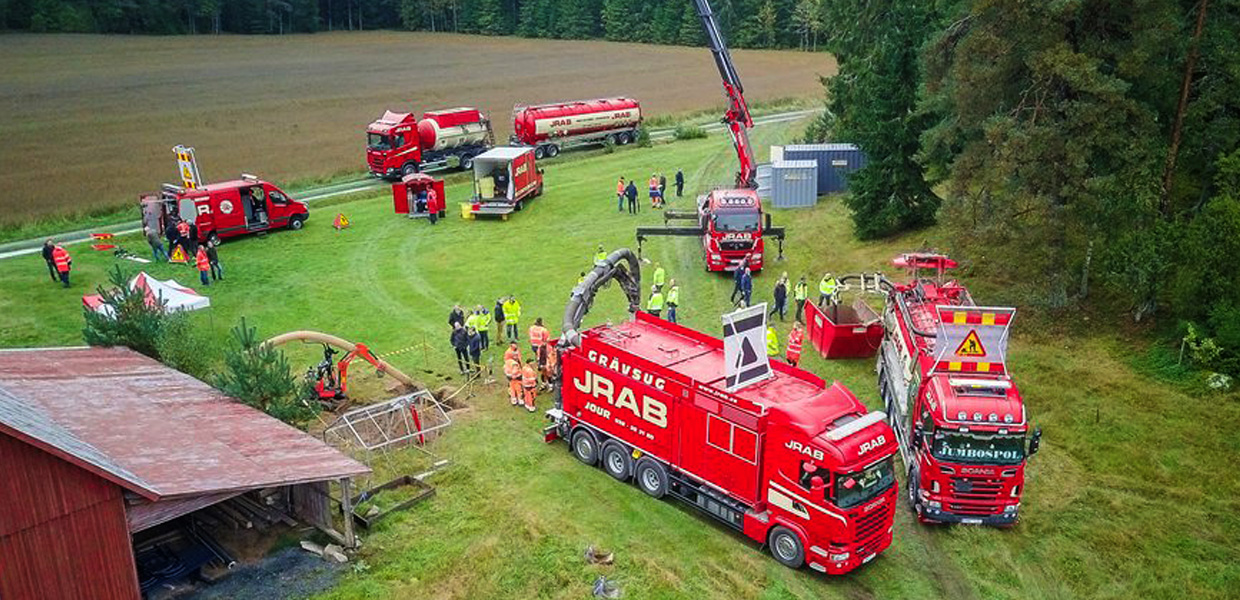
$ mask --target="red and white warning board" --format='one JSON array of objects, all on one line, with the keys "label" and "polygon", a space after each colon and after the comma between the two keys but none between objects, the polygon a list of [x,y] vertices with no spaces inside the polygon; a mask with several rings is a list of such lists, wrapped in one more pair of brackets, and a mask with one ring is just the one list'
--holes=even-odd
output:
[{"label": "red and white warning board", "polygon": [[939,321],[938,333],[935,346],[937,353],[935,371],[989,373],[1002,374],[1006,373],[1005,360],[1010,328],[1016,312],[1014,308],[942,306],[937,306],[936,310]]},{"label": "red and white warning board", "polygon": [[201,184],[201,179],[195,157],[193,148],[177,145],[172,149],[177,158],[179,173],[185,188],[190,189],[198,189]]}]

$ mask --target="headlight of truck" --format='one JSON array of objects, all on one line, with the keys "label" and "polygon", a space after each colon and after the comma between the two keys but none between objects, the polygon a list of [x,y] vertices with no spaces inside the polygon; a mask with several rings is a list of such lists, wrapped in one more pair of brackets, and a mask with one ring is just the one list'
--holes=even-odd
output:
[{"label": "headlight of truck", "polygon": [[718,254],[711,253],[713,254],[710,254],[710,259],[716,261],[721,260],[721,256]]},{"label": "headlight of truck", "polygon": [[927,507],[931,509],[937,510],[941,509],[941,503],[938,501],[927,501]]},{"label": "headlight of truck", "polygon": [[850,552],[844,552],[837,554],[829,554],[828,557],[830,561],[835,562],[840,562],[846,560],[850,557]]},{"label": "headlight of truck", "polygon": [[1020,504],[1014,504],[1012,505],[1008,505],[1004,507],[1003,512],[1006,514],[1012,514],[1017,512]]}]

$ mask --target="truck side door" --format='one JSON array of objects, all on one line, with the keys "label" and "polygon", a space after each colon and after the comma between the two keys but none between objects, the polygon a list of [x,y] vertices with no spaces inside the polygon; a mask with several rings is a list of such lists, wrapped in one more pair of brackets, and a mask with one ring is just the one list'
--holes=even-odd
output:
[{"label": "truck side door", "polygon": [[761,437],[757,429],[757,418],[716,400],[695,392],[692,404],[684,403],[683,434],[681,441],[681,462],[690,472],[751,502],[756,501],[759,488],[758,452],[761,446]]}]

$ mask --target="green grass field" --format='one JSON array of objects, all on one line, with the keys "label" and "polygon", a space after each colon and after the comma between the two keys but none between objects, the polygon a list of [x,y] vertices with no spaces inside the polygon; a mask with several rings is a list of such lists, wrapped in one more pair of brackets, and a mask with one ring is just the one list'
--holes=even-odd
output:
[{"label": "green grass field", "polygon": [[[896,542],[885,554],[851,575],[835,578],[785,569],[744,538],[677,504],[656,501],[574,461],[562,445],[543,445],[540,418],[510,408],[498,387],[480,387],[433,450],[455,464],[434,479],[439,495],[366,533],[360,563],[327,598],[584,598],[599,573],[622,584],[625,598],[967,598],[1207,598],[1235,598],[1240,587],[1240,478],[1229,469],[1240,454],[1240,409],[1235,398],[1208,394],[1187,383],[1157,378],[1139,364],[1151,352],[1140,341],[1074,316],[1057,323],[1030,310],[1017,324],[1010,361],[1035,423],[1046,431],[1041,453],[1032,460],[1021,523],[1011,530],[918,527],[902,509],[896,521]],[[220,251],[228,280],[205,290],[214,306],[193,318],[217,340],[243,315],[266,336],[294,329],[317,329],[368,343],[380,353],[427,342],[434,347],[391,357],[396,365],[436,383],[454,377],[447,350],[446,314],[452,302],[493,304],[496,295],[514,293],[524,302],[526,317],[543,316],[556,328],[568,293],[599,243],[614,247],[633,244],[633,226],[660,221],[648,208],[638,218],[617,214],[612,192],[616,176],[647,178],[651,171],[684,168],[691,191],[730,179],[735,160],[724,137],[708,138],[548,165],[546,195],[508,221],[464,222],[455,215],[435,226],[394,216],[388,194],[313,208],[307,229],[226,243]],[[73,290],[53,287],[38,256],[0,262],[0,339],[6,347],[80,344],[80,295],[102,281],[115,259],[78,246]],[[757,278],[758,299],[767,299],[778,271],[818,274],[878,270],[895,254],[931,242],[948,248],[935,229],[879,243],[856,242],[845,209],[830,198],[809,211],[775,211],[775,222],[789,226],[788,258]],[[663,263],[682,286],[682,322],[718,332],[731,281],[703,272],[694,240],[668,238],[647,244],[646,258]],[[878,407],[870,360],[830,363],[813,357],[804,366],[821,375],[843,381],[868,404]],[[612,288],[589,315],[592,322],[624,318],[621,295]],[[585,566],[580,556],[588,543],[616,552],[613,567]],[[757,145],[786,141],[795,133],[788,125],[756,130]],[[187,267],[156,265],[150,271],[192,285],[197,275]],[[1001,295],[994,280],[970,279],[982,301]],[[296,369],[312,364],[314,347],[290,348]],[[330,223],[337,210],[351,218],[352,228],[336,233]],[[454,202],[468,195],[466,185],[453,185],[447,194]],[[378,389],[364,368],[354,380]],[[143,252],[146,245],[134,239],[121,242]]]}]

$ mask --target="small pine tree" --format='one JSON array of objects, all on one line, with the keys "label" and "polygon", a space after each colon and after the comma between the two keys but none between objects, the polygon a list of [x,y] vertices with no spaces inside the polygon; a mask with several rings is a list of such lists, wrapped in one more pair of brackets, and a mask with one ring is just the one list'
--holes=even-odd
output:
[{"label": "small pine tree", "polygon": [[225,357],[225,371],[216,377],[214,385],[224,393],[287,423],[298,426],[313,418],[318,412],[302,395],[302,390],[290,370],[287,359],[279,349],[258,340],[255,328],[247,326],[244,317],[240,324],[232,329],[233,346]]},{"label": "small pine tree", "polygon": [[87,308],[84,313],[85,323],[82,336],[86,344],[93,346],[124,346],[155,359],[160,359],[159,340],[169,327],[171,321],[182,317],[166,313],[162,302],[154,304],[147,303],[144,291],[130,290],[128,278],[117,264],[110,273],[111,288],[98,287],[97,291],[107,309],[103,313]]}]

